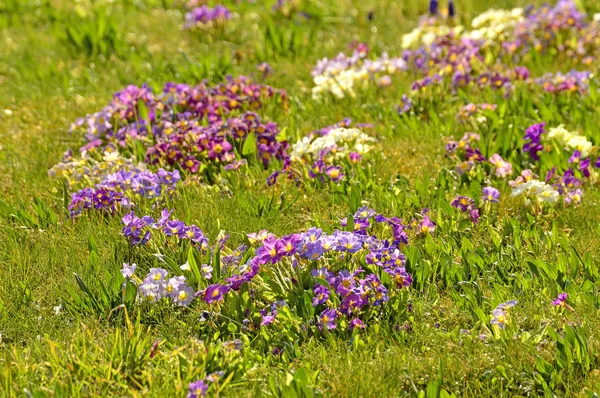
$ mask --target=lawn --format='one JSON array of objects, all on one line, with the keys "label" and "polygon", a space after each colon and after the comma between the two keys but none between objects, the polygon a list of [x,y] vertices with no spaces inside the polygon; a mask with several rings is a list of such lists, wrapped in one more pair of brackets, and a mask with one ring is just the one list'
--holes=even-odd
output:
[{"label": "lawn", "polygon": [[124,396],[441,397],[458,396],[596,396],[600,391],[600,211],[600,91],[596,74],[600,57],[600,5],[591,0],[562,0],[548,5],[536,0],[456,1],[453,17],[442,0],[435,16],[426,0],[241,0],[217,1],[139,0],[0,0],[0,396]]}]

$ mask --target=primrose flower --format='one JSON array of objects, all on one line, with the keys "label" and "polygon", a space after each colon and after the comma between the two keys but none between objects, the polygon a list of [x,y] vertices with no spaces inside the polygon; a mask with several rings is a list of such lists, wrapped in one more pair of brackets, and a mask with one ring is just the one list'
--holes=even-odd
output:
[{"label": "primrose flower", "polygon": [[495,203],[497,203],[500,196],[500,193],[496,188],[492,187],[484,187],[482,191],[482,200],[486,202]]},{"label": "primrose flower", "polygon": [[424,216],[418,226],[418,232],[422,234],[433,233],[435,230],[436,225],[428,216]]},{"label": "primrose flower", "polygon": [[163,297],[163,293],[161,284],[153,283],[149,281],[144,281],[139,287],[140,295],[151,302],[155,302],[159,300]]},{"label": "primrose flower", "polygon": [[184,282],[179,285],[177,290],[173,294],[173,300],[177,305],[185,306],[189,305],[194,298],[194,289],[192,288]]},{"label": "primrose flower", "polygon": [[213,267],[209,265],[205,264],[203,264],[200,269],[200,271],[202,275],[205,279],[211,279],[212,277]]},{"label": "primrose flower", "polygon": [[206,396],[209,385],[203,380],[198,380],[194,382],[189,384],[189,391],[187,395],[187,398],[197,398]]},{"label": "primrose flower", "polygon": [[566,204],[577,204],[581,203],[583,195],[583,191],[580,189],[576,189],[568,192],[564,199]]},{"label": "primrose flower", "polygon": [[247,234],[247,237],[251,244],[253,244],[259,242],[263,242],[266,238],[273,237],[275,236],[266,230],[262,230],[257,233],[251,233]]},{"label": "primrose flower", "polygon": [[499,304],[497,307],[497,308],[504,309],[508,309],[513,307],[518,304],[518,301],[516,300],[511,300],[504,303]]},{"label": "primrose flower", "polygon": [[508,310],[517,304],[517,300],[511,300],[507,302],[499,304],[496,308],[492,313],[493,319],[489,322],[493,325],[496,325],[502,329],[505,329],[506,324],[508,321]]},{"label": "primrose flower", "polygon": [[492,312],[493,319],[489,322],[493,325],[495,325],[501,328],[501,329],[505,329],[505,326],[508,320],[507,315],[507,314],[503,309],[497,308]]},{"label": "primrose flower", "polygon": [[544,122],[537,124],[535,124],[527,128],[525,133],[524,140],[528,140],[523,146],[523,151],[528,153],[530,157],[534,160],[539,160],[539,156],[538,154],[543,148],[541,141],[541,137],[545,130],[545,123]]},{"label": "primrose flower", "polygon": [[230,286],[219,284],[212,284],[207,287],[204,293],[204,300],[207,304],[211,304],[218,301],[222,301],[225,294],[230,290]]},{"label": "primrose flower", "polygon": [[165,291],[168,296],[174,297],[182,285],[183,286],[185,283],[185,277],[183,276],[176,276],[178,277],[173,277],[166,281]]},{"label": "primrose flower", "polygon": [[169,273],[165,270],[161,268],[151,268],[149,273],[146,279],[155,283],[161,282],[164,281],[168,274]]},{"label": "primrose flower", "polygon": [[463,212],[467,212],[472,210],[474,203],[473,199],[470,198],[465,196],[458,196],[451,202],[451,206],[456,208],[462,211]]},{"label": "primrose flower", "polygon": [[135,263],[131,264],[131,265],[127,263],[123,263],[123,266],[121,272],[124,278],[126,279],[130,279],[133,275],[135,271],[137,266]]},{"label": "primrose flower", "polygon": [[349,330],[353,330],[356,328],[360,329],[364,329],[365,327],[364,323],[358,318],[355,318],[351,320],[348,326]]},{"label": "primrose flower", "polygon": [[560,293],[557,298],[552,303],[553,306],[565,307],[567,305],[566,302],[568,295],[567,293]]},{"label": "primrose flower", "polygon": [[329,296],[329,289],[317,283],[313,288],[313,294],[312,305],[315,306],[325,303],[328,300]]},{"label": "primrose flower", "polygon": [[350,162],[353,164],[357,164],[361,162],[362,158],[361,154],[357,152],[351,152],[348,154]]},{"label": "primrose flower", "polygon": [[330,309],[328,310],[324,310],[319,317],[319,328],[321,331],[324,327],[325,328],[329,330],[335,329],[337,326],[335,322],[335,321],[338,317],[338,315],[335,309]]},{"label": "primrose flower", "polygon": [[489,162],[495,167],[495,175],[498,177],[505,177],[512,174],[512,164],[504,160],[499,154],[494,154],[489,158]]}]

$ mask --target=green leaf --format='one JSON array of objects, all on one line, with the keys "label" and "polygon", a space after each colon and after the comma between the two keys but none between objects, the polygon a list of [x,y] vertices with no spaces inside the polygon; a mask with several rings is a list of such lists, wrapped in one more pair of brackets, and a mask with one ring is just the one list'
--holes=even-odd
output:
[{"label": "green leaf", "polygon": [[242,150],[242,155],[244,156],[248,156],[257,153],[257,149],[256,138],[255,134],[252,131],[246,138],[243,145]]}]

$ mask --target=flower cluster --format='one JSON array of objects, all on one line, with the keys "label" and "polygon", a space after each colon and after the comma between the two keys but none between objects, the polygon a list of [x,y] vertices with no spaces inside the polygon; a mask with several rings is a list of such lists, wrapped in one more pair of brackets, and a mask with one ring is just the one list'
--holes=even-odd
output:
[{"label": "flower cluster", "polygon": [[156,146],[148,147],[146,160],[150,164],[163,164],[180,167],[190,173],[197,173],[201,171],[210,163],[224,165],[226,170],[238,168],[246,159],[236,159],[236,148],[241,152],[247,139],[254,139],[258,158],[266,167],[275,159],[283,160],[287,158],[287,141],[278,139],[279,130],[276,124],[272,122],[262,123],[261,119],[256,113],[248,112],[239,117],[231,118],[204,126],[196,121],[182,121],[171,134],[157,140]]},{"label": "flower cluster", "polygon": [[494,104],[476,104],[470,103],[461,108],[457,115],[457,119],[463,123],[469,121],[480,123],[485,123],[487,119],[485,116],[485,112],[490,111],[495,111],[498,105]]},{"label": "flower cluster", "polygon": [[[170,298],[176,304],[182,306],[188,306],[194,298],[194,289],[189,286],[184,276],[177,276],[169,278],[168,273],[165,269],[159,268],[151,268],[146,276],[140,284],[138,288],[141,298],[151,303],[155,303],[164,298]],[[122,271],[123,275],[128,275],[128,278],[134,279],[135,277],[128,264],[124,264]]]},{"label": "flower cluster", "polygon": [[475,133],[466,133],[459,141],[447,140],[445,146],[446,152],[446,156],[454,158],[460,163],[455,167],[455,171],[460,175],[472,171],[476,165],[485,162],[486,160],[479,149],[473,146],[477,142],[480,140],[480,136]]},{"label": "flower cluster", "polygon": [[[273,159],[286,160],[288,143],[278,137],[280,131],[275,123],[262,121],[256,113],[246,112],[237,117],[231,115],[249,109],[255,110],[261,107],[265,99],[278,96],[286,107],[286,93],[268,86],[253,83],[248,77],[228,78],[227,82],[210,87],[204,82],[196,86],[170,83],[165,85],[162,93],[155,94],[145,85],[141,87],[129,86],[116,94],[111,102],[100,111],[77,120],[71,127],[71,131],[83,129],[88,143],[82,148],[82,161],[75,161],[71,157],[51,170],[51,175],[65,175],[79,181],[89,174],[98,174],[97,183],[108,174],[119,170],[136,171],[132,161],[124,159],[119,153],[134,153],[138,156],[145,155],[146,163],[173,168],[206,177],[212,184],[222,165],[227,170],[238,168],[253,157],[267,167]],[[105,164],[92,160],[105,150]],[[247,138],[256,142],[246,146]],[[93,164],[93,170],[87,171],[89,162]],[[137,171],[145,170],[142,164]],[[238,153],[246,158],[239,159]]]},{"label": "flower cluster", "polygon": [[132,208],[134,198],[144,198],[152,200],[160,198],[166,194],[171,195],[175,192],[176,186],[180,179],[179,171],[168,172],[160,168],[157,173],[146,171],[126,171],[122,170],[108,175],[99,183],[90,188],[85,188],[73,193],[69,209],[71,216],[80,215],[84,209],[90,209],[94,208],[111,214],[116,212],[118,208]]},{"label": "flower cluster", "polygon": [[464,32],[463,37],[475,40],[482,40],[486,42],[495,42],[505,40],[511,37],[515,28],[524,18],[524,11],[521,7],[509,10],[497,9],[490,9],[475,17],[471,22],[472,30]]},{"label": "flower cluster", "polygon": [[535,83],[542,87],[544,91],[553,93],[564,92],[576,92],[582,94],[588,91],[589,85],[589,81],[592,75],[591,72],[585,71],[577,71],[573,70],[564,74],[559,72],[555,73],[548,73],[539,78],[534,79]]},{"label": "flower cluster", "polygon": [[193,9],[185,15],[185,29],[207,29],[222,25],[226,21],[232,18],[232,13],[225,6],[219,4],[212,8],[208,7],[210,6],[204,5]]},{"label": "flower cluster", "polygon": [[508,182],[512,189],[511,196],[515,197],[518,196],[525,195],[527,199],[534,198],[539,202],[553,203],[557,201],[560,195],[558,191],[551,185],[547,184],[547,183],[536,179],[536,177],[531,170],[527,169],[522,172],[522,173],[516,180]]},{"label": "flower cluster", "polygon": [[424,16],[419,21],[417,26],[410,32],[402,37],[401,46],[402,48],[407,49],[430,45],[439,37],[454,35],[459,35],[464,29],[462,26],[450,27],[446,24],[438,24],[435,17]]},{"label": "flower cluster", "polygon": [[331,129],[320,136],[318,132],[315,134],[314,132],[295,143],[292,147],[290,157],[292,161],[303,161],[305,162],[314,160],[319,157],[323,151],[329,151],[334,153],[337,158],[348,156],[349,153],[355,152],[361,155],[368,153],[372,148],[372,143],[376,141],[374,138],[368,135],[358,128],[350,128],[340,127]]},{"label": "flower cluster", "polygon": [[[320,329],[335,329],[338,322],[343,322],[349,328],[364,328],[364,323],[373,311],[383,305],[398,291],[411,285],[412,278],[405,268],[406,258],[400,249],[409,242],[406,232],[410,227],[403,225],[401,220],[382,216],[365,206],[354,213],[352,231],[335,231],[329,235],[318,228],[311,228],[304,232],[291,234],[279,238],[265,231],[248,235],[250,242],[257,247],[244,263],[240,264],[239,249],[231,255],[239,260],[231,262],[225,257],[221,258],[221,264],[217,265],[221,271],[220,279],[216,280],[213,275],[205,275],[213,270],[203,266],[202,274],[213,282],[193,295],[210,305],[224,302],[228,294],[235,294],[246,284],[261,284],[255,278],[260,272],[262,280],[268,279],[280,266],[289,266],[312,275],[313,307],[322,310],[318,320]],[[201,243],[199,248],[209,250],[206,239],[197,240],[194,235],[201,232],[176,220],[170,220],[170,212],[165,210],[157,223],[149,217],[137,218],[131,213],[125,217],[123,233],[134,245],[144,240],[150,229],[161,229],[166,236],[175,236]],[[186,304],[191,301],[190,290],[182,277],[168,279],[166,271],[154,267],[140,286],[140,294],[151,302],[167,296]],[[260,311],[260,322],[254,323],[249,319],[243,323],[248,327],[256,328],[273,323],[280,308],[287,304],[280,300]],[[382,239],[369,233],[376,223],[391,228],[392,239]],[[415,223],[419,233],[431,233],[436,225],[426,216],[420,223]],[[124,275],[132,276],[133,270],[124,267]],[[379,279],[382,274],[386,274],[387,286]],[[181,268],[185,271],[190,269],[184,264]]]},{"label": "flower cluster", "polygon": [[200,228],[194,225],[186,225],[184,222],[171,218],[172,210],[164,209],[161,214],[161,216],[156,222],[151,216],[145,216],[141,218],[137,217],[133,211],[125,215],[122,219],[123,225],[122,233],[129,241],[131,245],[142,245],[147,243],[150,239],[152,234],[151,230],[156,230],[161,232],[167,237],[171,237],[174,239],[190,241],[195,246],[201,249],[206,249],[208,246],[208,240]]},{"label": "flower cluster", "polygon": [[308,178],[317,179],[323,181],[329,181],[338,182],[344,179],[349,166],[360,163],[365,155],[373,149],[373,144],[378,141],[357,127],[370,127],[370,125],[358,125],[352,128],[350,119],[346,119],[338,123],[312,132],[297,142],[291,147],[289,159],[284,165],[283,170],[274,172],[268,179],[268,185],[274,184],[282,171],[286,173],[289,179],[294,177],[293,168],[308,166]]},{"label": "flower cluster", "polygon": [[584,136],[575,131],[569,131],[562,125],[549,129],[548,135],[548,139],[554,140],[567,150],[577,152],[578,158],[571,161],[573,163],[579,163],[584,159],[589,157],[593,148],[593,144]]},{"label": "flower cluster", "polygon": [[134,140],[153,143],[176,132],[180,129],[187,128],[189,124],[199,124],[206,120],[209,125],[222,122],[223,117],[237,110],[246,108],[257,109],[261,107],[264,99],[279,96],[285,101],[286,96],[285,91],[273,89],[272,87],[253,83],[249,77],[240,76],[236,78],[228,78],[227,82],[210,87],[204,82],[196,86],[192,86],[185,84],[167,83],[160,94],[155,94],[145,85],[138,87],[131,85],[114,95],[113,100],[100,111],[77,120],[71,127],[71,132],[85,126],[88,150],[101,146],[117,148],[127,146],[130,140]]},{"label": "flower cluster", "polygon": [[341,53],[331,60],[324,58],[318,62],[312,73],[315,86],[312,90],[313,99],[320,100],[324,94],[331,94],[337,98],[342,98],[355,95],[355,88],[367,87],[371,82],[381,86],[388,86],[391,82],[391,75],[406,70],[406,61],[402,58],[390,58],[385,52],[381,57],[374,60],[366,59],[368,50],[365,45],[358,45],[351,56]]},{"label": "flower cluster", "polygon": [[198,398],[206,396],[206,395],[211,384],[217,382],[224,376],[225,372],[221,371],[217,371],[208,375],[204,379],[193,382],[189,384],[187,398]]},{"label": "flower cluster", "polygon": [[473,199],[468,197],[459,195],[452,200],[451,206],[459,209],[463,213],[467,213],[474,225],[477,223],[480,217],[479,209],[475,208],[475,203]]},{"label": "flower cluster", "polygon": [[81,187],[99,183],[109,175],[123,171],[138,173],[146,170],[146,165],[142,163],[136,165],[133,159],[123,157],[118,151],[104,152],[99,161],[87,151],[82,151],[80,159],[74,159],[72,151],[67,151],[64,155],[62,161],[52,167],[49,171],[49,176],[55,178],[62,178],[70,189],[82,188]]}]

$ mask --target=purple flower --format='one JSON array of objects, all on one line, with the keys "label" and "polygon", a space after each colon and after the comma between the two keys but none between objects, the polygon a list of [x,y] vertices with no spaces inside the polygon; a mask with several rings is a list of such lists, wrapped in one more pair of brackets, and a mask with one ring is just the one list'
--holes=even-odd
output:
[{"label": "purple flower", "polygon": [[164,232],[166,236],[176,236],[181,238],[185,237],[185,231],[186,227],[184,223],[178,220],[171,220],[166,223],[163,229],[163,233]]},{"label": "purple flower", "polygon": [[351,163],[356,164],[360,163],[362,156],[357,152],[350,152],[348,156]]},{"label": "purple flower", "polygon": [[470,198],[465,196],[458,196],[451,202],[451,206],[452,206],[458,209],[463,212],[470,212],[473,208],[474,201]]},{"label": "purple flower", "polygon": [[274,237],[267,237],[263,242],[263,246],[257,251],[257,255],[258,255],[262,264],[271,263],[276,263],[282,256],[285,252],[284,245],[282,241]]},{"label": "purple flower", "polygon": [[589,178],[591,174],[589,170],[591,161],[590,158],[586,158],[579,163],[579,169],[586,178]]},{"label": "purple flower", "polygon": [[436,225],[428,216],[424,216],[418,226],[418,232],[422,234],[430,233],[432,234],[435,230]]},{"label": "purple flower", "polygon": [[569,159],[569,163],[576,163],[576,164],[580,162],[582,155],[581,157],[581,152],[577,150],[575,150]]},{"label": "purple flower", "polygon": [[351,315],[355,313],[360,310],[363,305],[363,300],[360,295],[356,294],[351,294],[343,298],[340,307],[340,312],[346,315]]},{"label": "purple flower", "polygon": [[413,104],[410,98],[408,98],[404,93],[401,98],[401,102],[400,103],[397,107],[397,111],[400,115],[404,114],[408,112],[412,109],[413,105]]},{"label": "purple flower", "polygon": [[189,391],[187,395],[187,398],[197,398],[206,396],[209,385],[203,380],[198,380],[194,382],[189,384]]},{"label": "purple flower", "polygon": [[123,263],[123,266],[121,272],[124,278],[126,279],[130,279],[133,275],[137,267],[135,263],[131,264],[131,265],[127,263]]},{"label": "purple flower", "polygon": [[329,330],[335,329],[337,326],[335,322],[336,318],[337,320],[338,315],[335,309],[331,309],[327,310],[324,310],[319,317],[319,329],[322,330],[325,328]]},{"label": "purple flower", "polygon": [[325,168],[325,173],[332,181],[337,182],[341,181],[344,177],[345,176],[342,172],[342,167],[338,166],[333,166],[333,165]]},{"label": "purple flower", "polygon": [[480,216],[479,211],[478,209],[472,209],[470,212],[470,217],[473,224],[477,224],[479,220]]},{"label": "purple flower", "polygon": [[526,80],[530,75],[528,68],[522,66],[518,66],[514,68],[514,71],[517,79],[520,80]]},{"label": "purple flower", "polygon": [[564,307],[567,305],[566,302],[568,295],[567,293],[560,293],[557,298],[552,303],[553,306],[557,306]]},{"label": "purple flower", "polygon": [[499,191],[496,188],[492,187],[484,187],[482,191],[482,200],[486,202],[495,203],[497,203],[499,199],[500,195]]},{"label": "purple flower", "polygon": [[313,294],[312,305],[315,306],[325,303],[328,299],[330,293],[328,288],[317,283],[313,288]]},{"label": "purple flower", "polygon": [[273,323],[276,317],[277,313],[277,311],[275,311],[272,313],[267,314],[265,310],[265,314],[261,314],[262,316],[261,322],[261,326],[267,326]]},{"label": "purple flower", "polygon": [[564,199],[565,203],[569,204],[574,203],[572,204],[577,204],[581,203],[583,195],[583,191],[582,190],[578,188],[578,189],[568,191],[568,192]]},{"label": "purple flower", "polygon": [[204,293],[204,300],[207,304],[211,304],[218,301],[222,301],[225,294],[230,290],[230,286],[219,284],[212,284],[207,287]]},{"label": "purple flower", "polygon": [[354,253],[362,248],[362,243],[357,236],[352,233],[345,233],[340,236],[337,243],[339,250],[345,251],[350,253]]},{"label": "purple flower", "polygon": [[526,130],[524,138],[525,143],[523,146],[523,151],[528,153],[530,157],[534,160],[539,160],[538,152],[542,151],[543,147],[541,143],[541,136],[545,131],[545,124],[543,121],[542,123],[536,124],[529,127]]},{"label": "purple flower", "polygon": [[360,329],[364,329],[365,327],[364,323],[359,319],[357,318],[355,318],[351,320],[348,327],[350,330],[354,330],[356,328]]},{"label": "purple flower", "polygon": [[495,325],[496,325],[502,329],[505,329],[505,327],[507,320],[507,315],[506,313],[503,309],[497,308],[492,312],[493,318],[490,322],[490,324]]}]

